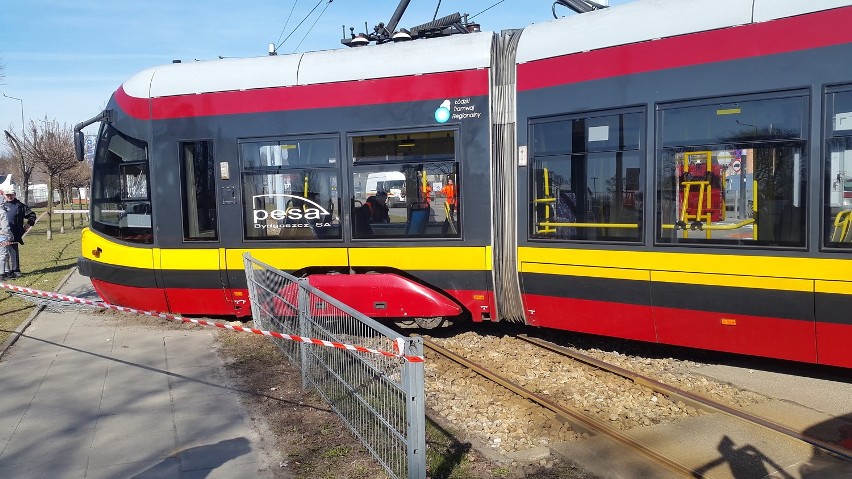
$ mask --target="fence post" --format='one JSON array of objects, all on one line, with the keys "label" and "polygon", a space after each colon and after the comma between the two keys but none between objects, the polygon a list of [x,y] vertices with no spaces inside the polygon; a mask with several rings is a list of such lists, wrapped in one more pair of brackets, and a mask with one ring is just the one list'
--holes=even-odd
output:
[{"label": "fence post", "polygon": [[[312,287],[306,278],[298,278],[251,258],[246,252],[244,258],[253,318],[257,328],[262,321],[264,329],[280,328],[282,334],[291,335],[286,345],[274,340],[291,362],[300,361],[303,389],[314,388],[394,479],[426,479],[424,362],[396,356],[423,357],[423,338],[403,338],[397,332]],[[334,348],[324,349],[314,341],[331,342]]]},{"label": "fence post", "polygon": [[[309,284],[307,278],[298,278],[298,321],[299,335],[304,338],[310,337],[309,327],[310,315],[310,294],[304,285]],[[305,343],[300,343],[300,351],[302,382],[302,388],[306,390],[309,386],[308,377],[310,364],[309,363],[309,354],[308,349],[309,345]]]},{"label": "fence post", "polygon": [[[401,371],[401,380],[406,396],[407,439],[408,479],[426,479],[425,411],[424,362],[405,361]],[[400,353],[409,356],[423,356],[423,339],[419,337],[404,339],[404,349]]]},{"label": "fence post", "polygon": [[[250,253],[246,252],[241,256],[243,257],[245,273],[247,278],[247,288],[249,292],[249,298],[258,298],[256,290],[255,270]],[[255,327],[263,327],[263,319],[260,314],[261,312],[259,301],[250,301],[250,304],[252,312],[252,318],[254,321]]]}]

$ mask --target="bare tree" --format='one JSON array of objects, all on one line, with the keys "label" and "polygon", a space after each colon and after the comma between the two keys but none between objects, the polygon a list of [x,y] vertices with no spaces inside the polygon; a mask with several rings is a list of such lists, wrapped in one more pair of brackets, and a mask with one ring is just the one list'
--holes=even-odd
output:
[{"label": "bare tree", "polygon": [[4,152],[0,152],[0,170],[1,174],[5,174],[10,173],[15,163],[15,158],[9,153]]},{"label": "bare tree", "polygon": [[[74,191],[80,189],[87,187],[91,180],[91,167],[85,162],[81,162],[77,161],[75,165],[62,173],[56,178],[58,188],[61,192],[60,199],[60,204],[63,209],[66,201],[70,204],[70,209],[74,209]],[[61,227],[60,232],[64,233],[65,229],[65,215],[62,215]],[[74,214],[70,215],[71,228],[75,228],[75,219]],[[82,195],[78,195],[81,211],[81,215],[85,213],[82,209]]]},{"label": "bare tree", "polygon": [[11,128],[4,131],[5,141],[14,154],[13,160],[10,164],[11,173],[20,179],[20,186],[22,190],[24,203],[29,203],[29,184],[35,168],[35,162],[32,143],[25,133],[19,135],[13,132]]},{"label": "bare tree", "polygon": [[44,126],[40,128],[32,121],[30,122],[29,135],[31,142],[34,164],[48,177],[48,197],[47,212],[48,216],[47,239],[52,240],[52,218],[54,186],[61,175],[77,166],[77,162],[74,150],[73,135],[71,128],[64,124],[60,126],[55,120],[50,121],[46,119],[42,122]]}]

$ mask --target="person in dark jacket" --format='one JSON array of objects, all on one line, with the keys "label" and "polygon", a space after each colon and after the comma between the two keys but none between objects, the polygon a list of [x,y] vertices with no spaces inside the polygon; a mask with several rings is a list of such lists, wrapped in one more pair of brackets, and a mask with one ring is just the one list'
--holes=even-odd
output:
[{"label": "person in dark jacket", "polygon": [[390,223],[389,212],[387,205],[387,193],[379,190],[375,196],[371,196],[366,200],[364,204],[355,210],[354,220],[356,237],[361,237],[373,234],[372,233],[371,223]]},{"label": "person in dark jacket", "polygon": [[5,201],[2,206],[6,213],[7,218],[12,237],[12,242],[9,246],[9,266],[8,270],[11,277],[21,277],[19,251],[18,246],[23,243],[23,236],[27,229],[35,224],[36,216],[34,212],[25,204],[17,199],[14,188],[10,188],[5,191]]}]

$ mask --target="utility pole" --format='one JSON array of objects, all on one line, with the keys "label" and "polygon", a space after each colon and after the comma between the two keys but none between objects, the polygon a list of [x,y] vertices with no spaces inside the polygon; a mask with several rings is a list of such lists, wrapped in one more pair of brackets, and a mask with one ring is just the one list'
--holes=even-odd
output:
[{"label": "utility pole", "polygon": [[23,101],[22,99],[10,96],[3,93],[2,95],[7,98],[19,101],[20,102],[21,110],[21,117],[22,125],[21,127],[22,135],[25,134],[25,130],[24,113]]}]

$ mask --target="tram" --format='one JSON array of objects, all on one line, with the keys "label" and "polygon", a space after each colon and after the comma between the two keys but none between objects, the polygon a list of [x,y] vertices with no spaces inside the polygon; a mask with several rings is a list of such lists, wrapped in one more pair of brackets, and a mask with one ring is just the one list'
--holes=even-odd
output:
[{"label": "tram", "polygon": [[[526,325],[852,368],[852,209],[842,200],[852,155],[852,36],[852,5],[846,0],[639,0],[502,33],[478,32],[302,54],[168,64],[140,72],[120,86],[101,115],[75,126],[77,132],[100,121],[93,171],[90,225],[84,232],[79,267],[106,302],[180,314],[250,316],[242,258],[243,252],[308,281],[371,317],[435,327],[449,320],[522,322]],[[379,178],[394,178],[395,192],[384,219],[361,221]]]}]

